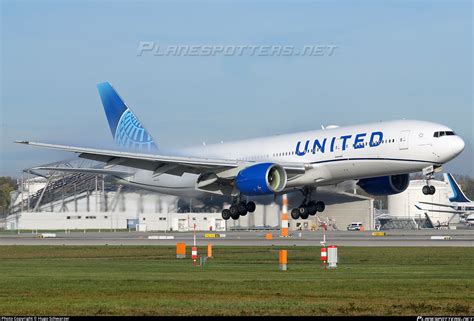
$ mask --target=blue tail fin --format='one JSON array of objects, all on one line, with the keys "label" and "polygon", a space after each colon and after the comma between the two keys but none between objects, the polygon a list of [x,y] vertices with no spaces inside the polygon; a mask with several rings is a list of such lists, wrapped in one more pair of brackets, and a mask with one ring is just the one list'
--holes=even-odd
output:
[{"label": "blue tail fin", "polygon": [[157,146],[151,136],[141,124],[137,118],[124,102],[109,82],[105,82],[97,85],[99,93],[110,128],[116,144],[119,146],[127,149],[145,151],[157,151]]},{"label": "blue tail fin", "polygon": [[451,189],[453,193],[453,196],[449,197],[450,202],[471,202],[464,194],[455,180],[453,176],[449,173],[445,173],[444,176],[445,181],[447,181],[450,185]]}]

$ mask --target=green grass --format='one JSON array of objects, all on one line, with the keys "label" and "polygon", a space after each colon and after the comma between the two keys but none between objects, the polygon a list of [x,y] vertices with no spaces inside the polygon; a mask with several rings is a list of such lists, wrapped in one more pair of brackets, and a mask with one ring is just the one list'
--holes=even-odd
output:
[{"label": "green grass", "polygon": [[[258,315],[473,315],[474,285],[474,248],[352,247],[339,247],[340,264],[337,270],[324,270],[320,268],[319,247],[288,247],[288,272],[278,271],[278,247],[214,247],[214,258],[202,268],[194,268],[190,259],[176,260],[174,247],[94,246],[1,246],[0,251],[0,315]],[[205,249],[200,247],[200,253],[205,253]]]}]

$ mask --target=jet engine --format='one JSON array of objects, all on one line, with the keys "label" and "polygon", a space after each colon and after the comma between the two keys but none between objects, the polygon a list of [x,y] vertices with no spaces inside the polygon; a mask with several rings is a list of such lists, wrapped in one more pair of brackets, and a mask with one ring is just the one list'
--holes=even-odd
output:
[{"label": "jet engine", "polygon": [[236,185],[242,194],[252,196],[271,194],[282,191],[285,188],[287,180],[287,175],[285,170],[280,165],[271,163],[262,163],[250,166],[240,171],[235,180]]},{"label": "jet engine", "polygon": [[365,179],[361,179],[357,184],[366,192],[372,195],[376,196],[387,195],[391,195],[400,193],[406,190],[409,184],[409,174],[399,174],[401,175],[396,175],[377,177]]}]

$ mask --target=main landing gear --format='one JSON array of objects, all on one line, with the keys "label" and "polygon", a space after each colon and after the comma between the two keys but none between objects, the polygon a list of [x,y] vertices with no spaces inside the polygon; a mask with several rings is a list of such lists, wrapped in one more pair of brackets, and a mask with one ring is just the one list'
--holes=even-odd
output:
[{"label": "main landing gear", "polygon": [[252,213],[254,212],[256,208],[256,204],[252,201],[248,202],[241,200],[240,196],[233,198],[232,204],[229,209],[224,209],[222,212],[222,218],[225,220],[229,220],[231,217],[233,220],[237,220],[240,216],[244,216],[248,213]]},{"label": "main landing gear", "polygon": [[434,173],[434,169],[433,166],[431,166],[424,169],[423,168],[423,173],[425,177],[426,183],[426,184],[427,185],[423,186],[422,191],[424,195],[434,195],[436,191],[435,187],[432,185],[430,185],[430,182],[433,178]]},{"label": "main landing gear", "polygon": [[315,188],[305,188],[301,191],[304,196],[304,200],[302,204],[297,208],[292,209],[291,214],[292,219],[306,219],[310,216],[314,215],[318,212],[323,212],[325,209],[325,203],[321,201],[316,202],[311,200],[311,195]]}]

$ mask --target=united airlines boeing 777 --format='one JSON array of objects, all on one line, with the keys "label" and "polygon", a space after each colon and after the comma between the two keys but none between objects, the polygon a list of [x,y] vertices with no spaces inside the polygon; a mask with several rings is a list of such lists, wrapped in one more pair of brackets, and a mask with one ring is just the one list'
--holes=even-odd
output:
[{"label": "united airlines boeing 777", "polygon": [[302,132],[188,148],[169,154],[159,150],[154,140],[109,83],[98,84],[98,89],[113,137],[118,145],[128,149],[127,151],[108,150],[38,143],[26,141],[18,142],[23,144],[78,153],[79,157],[104,162],[104,168],[37,168],[59,171],[86,172],[111,175],[123,184],[172,195],[195,197],[208,193],[228,196],[232,201],[230,208],[222,211],[223,219],[235,219],[255,210],[255,202],[246,202],[246,197],[282,194],[301,190],[304,196],[303,204],[291,211],[292,219],[305,218],[325,210],[325,203],[312,199],[317,187],[336,184],[349,180],[358,180],[357,184],[368,193],[374,195],[384,195],[400,193],[406,189],[409,183],[409,173],[423,171],[427,182],[424,192],[434,194],[435,188],[429,183],[434,172],[440,169],[442,165],[459,155],[464,149],[464,141],[449,128],[443,125],[424,121],[406,120],[372,123],[343,127],[329,126],[320,130]]}]

